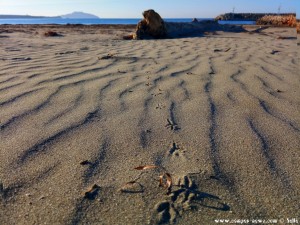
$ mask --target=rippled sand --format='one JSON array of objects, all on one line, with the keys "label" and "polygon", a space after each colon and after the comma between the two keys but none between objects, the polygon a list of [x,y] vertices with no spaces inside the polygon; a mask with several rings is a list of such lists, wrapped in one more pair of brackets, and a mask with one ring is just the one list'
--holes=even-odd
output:
[{"label": "rippled sand", "polygon": [[[206,33],[197,37],[160,40],[124,41],[121,36],[132,31],[132,27],[114,28],[109,27],[55,26],[2,26],[0,33],[0,224],[153,224],[166,223],[187,224],[215,224],[214,219],[278,219],[297,218],[300,186],[299,167],[300,144],[299,140],[300,126],[299,55],[295,29],[285,28],[270,28],[257,32],[232,33],[228,32]],[[159,187],[158,177],[163,172],[161,168],[138,171],[133,168],[143,165],[158,165],[171,174],[173,181],[172,192],[167,195],[165,188]],[[42,33],[49,29],[55,30],[63,36],[57,37],[44,37]],[[96,184],[88,196],[83,193]],[[249,25],[248,30],[256,29]]]}]

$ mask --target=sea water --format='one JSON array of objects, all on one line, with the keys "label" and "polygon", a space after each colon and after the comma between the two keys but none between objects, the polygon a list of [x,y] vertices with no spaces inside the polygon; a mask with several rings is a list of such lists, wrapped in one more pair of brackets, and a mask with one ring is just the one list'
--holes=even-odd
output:
[{"label": "sea water", "polygon": [[[130,19],[114,18],[106,19],[108,18],[102,19],[71,19],[49,18],[41,18],[27,19],[23,19],[17,18],[19,19],[0,19],[0,24],[61,24],[59,25],[68,24],[81,24],[85,25],[104,24],[136,24],[143,18],[134,18]],[[220,24],[255,24],[255,21],[219,21]],[[194,19],[190,18],[170,18],[166,19],[163,19],[167,22],[190,22]],[[199,21],[204,20],[213,20],[213,18],[200,18]]]}]

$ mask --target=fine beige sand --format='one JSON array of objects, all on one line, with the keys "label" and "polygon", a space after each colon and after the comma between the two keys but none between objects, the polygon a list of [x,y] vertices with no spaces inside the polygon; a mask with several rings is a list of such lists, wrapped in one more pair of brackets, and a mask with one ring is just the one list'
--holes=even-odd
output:
[{"label": "fine beige sand", "polygon": [[[300,219],[299,214],[300,181],[299,168],[300,145],[299,141],[300,123],[299,41],[293,28],[261,28],[254,26],[245,27],[246,31],[241,33],[217,31],[176,39],[125,41],[120,37],[133,31],[133,26],[12,26],[0,25],[0,224],[108,224],[201,224],[206,225],[217,224],[217,219],[228,219],[233,222],[239,219],[250,220],[249,224],[256,223],[252,219],[281,219],[282,224],[287,224],[290,219]],[[170,193],[163,187],[159,187],[159,175],[169,173],[173,181]],[[46,38],[43,33],[52,29],[63,36]],[[155,164],[158,168],[139,170],[133,168]]]}]

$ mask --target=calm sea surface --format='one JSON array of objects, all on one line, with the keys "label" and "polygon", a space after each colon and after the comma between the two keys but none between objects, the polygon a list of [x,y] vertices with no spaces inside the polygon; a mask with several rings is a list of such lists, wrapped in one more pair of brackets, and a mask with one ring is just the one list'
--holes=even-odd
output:
[{"label": "calm sea surface", "polygon": [[[0,24],[83,24],[87,25],[98,24],[137,24],[141,19],[142,18],[128,19],[59,19],[44,18],[42,19],[0,19]],[[255,21],[219,21],[220,24],[255,24]],[[191,22],[193,18],[178,18],[174,19],[165,19],[165,21],[170,22]],[[198,21],[205,20],[214,20],[211,18],[202,18],[197,20],[200,20]]]}]

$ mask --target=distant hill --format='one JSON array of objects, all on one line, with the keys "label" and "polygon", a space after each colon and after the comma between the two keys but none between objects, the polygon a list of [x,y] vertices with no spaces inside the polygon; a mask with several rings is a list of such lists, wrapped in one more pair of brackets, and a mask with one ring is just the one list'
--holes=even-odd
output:
[{"label": "distant hill", "polygon": [[99,19],[99,17],[95,15],[82,12],[75,12],[68,14],[59,16],[51,17],[44,16],[40,16],[22,15],[0,15],[0,19],[36,19],[49,18],[62,19],[60,18],[73,19]]},{"label": "distant hill", "polygon": [[51,18],[62,18],[58,16],[56,17],[52,17],[38,16],[22,15],[0,15],[0,19],[36,19]]},{"label": "distant hill", "polygon": [[99,19],[99,17],[92,14],[90,14],[82,12],[75,12],[68,14],[59,16],[62,18],[73,19]]}]

